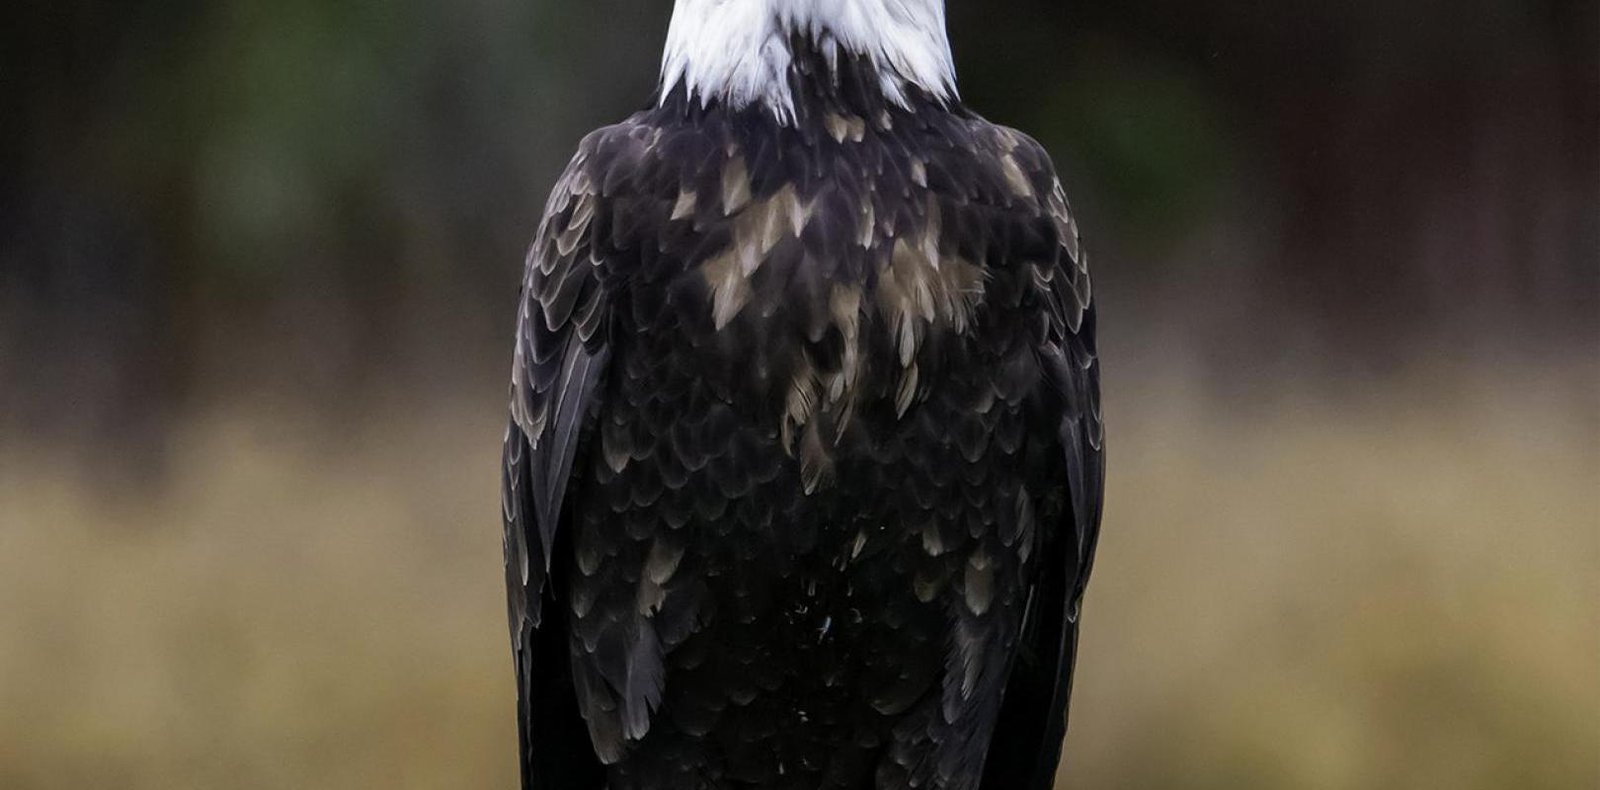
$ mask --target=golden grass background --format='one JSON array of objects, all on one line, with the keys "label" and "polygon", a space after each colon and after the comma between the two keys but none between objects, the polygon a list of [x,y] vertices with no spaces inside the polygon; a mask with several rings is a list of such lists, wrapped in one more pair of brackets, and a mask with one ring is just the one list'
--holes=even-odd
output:
[{"label": "golden grass background", "polygon": [[[1407,380],[1344,393],[1278,392],[1245,406],[1202,396],[1185,380],[1108,383],[1111,472],[1102,547],[1090,598],[1062,787],[1329,790],[1408,788],[1575,790],[1600,786],[1600,451],[1593,373],[1587,359],[1574,367]],[[107,495],[93,467],[12,446],[0,456],[0,788],[513,788],[512,682],[504,630],[496,483],[498,409],[437,404],[385,409],[330,439],[322,427],[266,405],[226,407],[188,421],[174,439],[171,466],[159,491],[122,487]]]}]

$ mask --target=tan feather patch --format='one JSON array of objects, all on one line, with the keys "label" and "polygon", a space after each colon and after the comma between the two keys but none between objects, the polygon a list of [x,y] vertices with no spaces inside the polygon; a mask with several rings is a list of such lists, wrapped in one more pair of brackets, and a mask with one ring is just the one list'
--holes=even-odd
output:
[{"label": "tan feather patch", "polygon": [[[733,194],[734,203],[739,205],[733,221],[732,239],[729,248],[702,264],[701,272],[713,294],[713,312],[716,328],[723,329],[747,304],[754,294],[749,279],[765,262],[771,253],[784,238],[799,238],[814,215],[815,201],[801,201],[793,185],[786,185],[768,198],[753,201],[748,194],[748,180],[742,174],[735,183],[744,184],[745,194]],[[729,183],[725,174],[725,189]]]},{"label": "tan feather patch", "polygon": [[860,246],[865,249],[873,248],[877,233],[875,210],[872,200],[862,200],[862,207],[859,218],[860,222],[857,239]]},{"label": "tan feather patch", "polygon": [[808,427],[802,441],[800,453],[802,482],[805,493],[809,495],[818,491],[832,478],[833,461],[828,452],[817,426],[813,424]]},{"label": "tan feather patch", "polygon": [[692,218],[697,210],[698,196],[694,191],[682,190],[674,206],[670,219],[676,221]]},{"label": "tan feather patch", "polygon": [[712,293],[712,309],[714,326],[719,330],[725,328],[748,303],[752,295],[751,284],[743,272],[737,256],[738,249],[734,248],[709,260],[701,267],[701,273]]},{"label": "tan feather patch", "polygon": [[[829,302],[832,321],[843,339],[843,353],[839,370],[830,376],[828,383],[828,398],[830,402],[836,404],[844,400],[853,400],[855,386],[860,374],[861,362],[860,334],[862,293],[859,286],[836,284],[830,292]],[[843,432],[847,418],[839,420],[838,430]]]},{"label": "tan feather patch", "polygon": [[757,269],[776,245],[785,237],[799,237],[811,217],[811,204],[801,204],[793,185],[787,185],[769,198],[751,203],[738,216],[734,229],[734,245],[738,248],[742,271],[748,276]]},{"label": "tan feather patch", "polygon": [[786,400],[786,408],[781,433],[785,448],[792,447],[793,437],[795,429],[806,426],[811,420],[818,405],[820,384],[809,355],[802,352],[800,356],[800,362],[792,380]]},{"label": "tan feather patch", "polygon": [[1030,199],[1034,198],[1036,194],[1033,186],[1013,155],[1007,154],[1001,158],[1002,168],[1008,184],[1014,194],[1021,198]]},{"label": "tan feather patch", "polygon": [[734,155],[724,168],[722,176],[722,193],[723,215],[730,216],[744,208],[752,198],[751,187],[746,164],[742,156]]},{"label": "tan feather patch", "polygon": [[918,366],[913,364],[902,373],[896,400],[896,408],[897,416],[903,417],[915,400],[920,375]]},{"label": "tan feather patch", "polygon": [[665,600],[666,592],[662,585],[647,576],[640,579],[637,586],[636,601],[636,611],[643,616],[648,616],[659,610]]},{"label": "tan feather patch", "polygon": [[981,300],[984,288],[984,277],[981,269],[957,257],[945,258],[943,264],[937,266],[927,252],[933,247],[937,257],[936,245],[925,243],[914,245],[902,238],[896,241],[888,264],[881,273],[876,294],[878,306],[893,334],[902,368],[911,367],[927,327],[942,324],[957,332],[965,332],[970,325],[973,311]]},{"label": "tan feather patch", "polygon": [[846,116],[835,113],[829,113],[824,118],[824,124],[835,141],[842,144],[846,139],[858,143],[864,140],[866,128],[866,120],[852,115]]}]

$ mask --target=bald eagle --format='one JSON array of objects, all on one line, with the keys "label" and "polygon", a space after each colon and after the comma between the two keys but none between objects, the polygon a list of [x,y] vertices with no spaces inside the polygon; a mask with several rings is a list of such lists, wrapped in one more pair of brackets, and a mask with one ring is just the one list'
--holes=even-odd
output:
[{"label": "bald eagle", "polygon": [[503,515],[523,787],[580,790],[895,788],[1030,790],[1051,786],[1064,736],[1082,597],[1096,547],[1104,473],[1093,297],[1078,227],[1047,153],[1025,134],[986,122],[959,100],[941,0],[676,0],[653,106],[586,137],[555,187],[527,259],[520,303],[503,465]]}]

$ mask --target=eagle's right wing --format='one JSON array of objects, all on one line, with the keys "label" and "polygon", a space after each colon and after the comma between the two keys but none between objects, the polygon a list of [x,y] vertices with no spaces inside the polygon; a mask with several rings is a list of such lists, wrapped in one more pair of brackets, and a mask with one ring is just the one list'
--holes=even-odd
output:
[{"label": "eagle's right wing", "polygon": [[571,675],[561,564],[552,562],[564,540],[563,507],[575,458],[579,455],[610,356],[608,325],[609,300],[603,284],[603,197],[594,177],[598,134],[586,140],[555,187],[528,258],[518,314],[509,421],[504,442],[502,492],[508,606],[517,684],[521,774],[524,790],[599,790],[605,782],[579,711]]},{"label": "eagle's right wing", "polygon": [[1077,645],[1080,607],[1093,562],[1100,527],[1104,482],[1104,430],[1100,401],[1100,375],[1095,333],[1096,317],[1086,256],[1063,189],[1048,156],[1036,142],[1013,132],[1015,173],[1037,195],[1041,224],[1052,229],[1054,256],[1032,264],[1034,290],[1046,316],[1042,341],[1036,350],[1065,473],[1066,510],[1061,521],[1044,530],[1029,596],[1028,615],[1019,649],[1007,681],[1005,696],[986,765],[983,790],[1051,790],[1066,732]]}]

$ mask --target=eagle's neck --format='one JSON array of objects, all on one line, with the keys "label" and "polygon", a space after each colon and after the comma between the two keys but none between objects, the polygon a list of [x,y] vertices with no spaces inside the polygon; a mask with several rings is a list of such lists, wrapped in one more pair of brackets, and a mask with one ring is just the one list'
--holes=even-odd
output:
[{"label": "eagle's neck", "polygon": [[955,75],[945,23],[943,0],[676,0],[662,63],[659,99],[664,103],[677,92],[703,107],[720,102],[736,110],[759,104],[785,125],[804,115],[806,105],[817,99],[880,102],[908,108],[918,101],[951,102],[957,98]]}]

